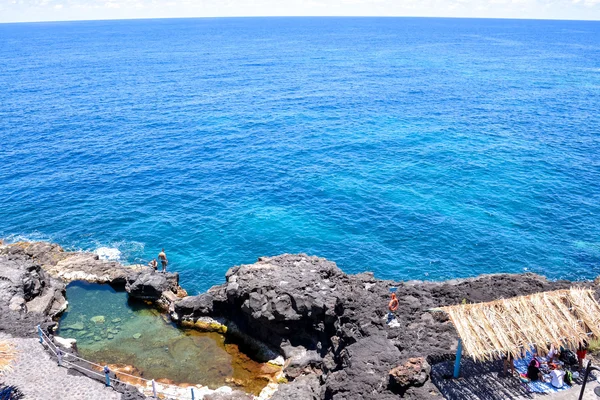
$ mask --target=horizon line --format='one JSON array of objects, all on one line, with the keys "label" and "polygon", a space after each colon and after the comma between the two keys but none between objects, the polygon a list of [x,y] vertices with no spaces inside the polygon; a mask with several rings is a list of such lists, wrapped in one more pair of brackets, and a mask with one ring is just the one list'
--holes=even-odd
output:
[{"label": "horizon line", "polygon": [[558,18],[530,18],[508,17],[477,17],[455,16],[438,16],[406,15],[364,15],[360,16],[352,15],[274,15],[252,16],[237,16],[206,16],[184,17],[138,17],[85,19],[46,20],[26,21],[0,21],[0,24],[40,24],[47,23],[92,22],[129,21],[181,20],[206,19],[263,19],[292,18],[302,19],[315,18],[347,18],[362,19],[370,18],[385,19],[402,18],[433,19],[453,19],[476,20],[537,21],[594,22],[600,22],[600,19],[580,19]]}]

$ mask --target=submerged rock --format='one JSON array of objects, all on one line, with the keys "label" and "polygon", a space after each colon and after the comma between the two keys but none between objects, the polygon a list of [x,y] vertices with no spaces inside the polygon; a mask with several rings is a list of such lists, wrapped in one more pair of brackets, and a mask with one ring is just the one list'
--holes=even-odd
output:
[{"label": "submerged rock", "polygon": [[100,315],[101,316],[95,316],[90,319],[90,320],[96,324],[104,324],[105,322],[105,317]]},{"label": "submerged rock", "polygon": [[76,349],[76,346],[77,340],[72,338],[63,338],[59,336],[55,336],[54,338],[54,342],[61,347],[68,350]]},{"label": "submerged rock", "polygon": [[62,329],[69,330],[83,331],[85,327],[83,323],[84,322],[78,322],[70,325],[64,326],[63,325]]},{"label": "submerged rock", "polygon": [[206,332],[214,332],[222,334],[226,334],[228,329],[223,320],[218,320],[208,317],[199,317],[196,321],[192,322],[187,320],[182,322],[181,326],[188,328],[193,328],[199,331]]},{"label": "submerged rock", "polygon": [[142,338],[140,337],[142,336],[141,333],[135,333],[134,335],[133,333],[133,338],[136,339]]}]

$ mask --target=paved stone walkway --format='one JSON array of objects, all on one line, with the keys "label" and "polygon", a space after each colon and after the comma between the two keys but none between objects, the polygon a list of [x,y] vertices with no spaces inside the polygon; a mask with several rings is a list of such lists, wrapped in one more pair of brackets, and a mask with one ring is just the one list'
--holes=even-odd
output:
[{"label": "paved stone walkway", "polygon": [[110,388],[106,388],[103,384],[83,376],[68,375],[66,368],[57,366],[56,362],[43,348],[37,339],[14,338],[0,333],[0,340],[6,340],[15,344],[18,352],[17,360],[13,367],[14,371],[0,377],[0,383],[17,386],[25,396],[24,400],[121,400],[121,395]]}]

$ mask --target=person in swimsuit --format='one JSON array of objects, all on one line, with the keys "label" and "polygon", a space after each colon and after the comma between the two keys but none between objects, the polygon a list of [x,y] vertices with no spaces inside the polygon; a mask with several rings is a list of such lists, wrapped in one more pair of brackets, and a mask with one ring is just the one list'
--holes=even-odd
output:
[{"label": "person in swimsuit", "polygon": [[158,264],[156,260],[157,259],[153,259],[149,264],[153,269],[155,271],[157,271],[157,268]]},{"label": "person in swimsuit", "polygon": [[583,370],[583,363],[586,357],[587,351],[587,342],[582,343],[584,344],[580,344],[576,353],[578,361],[579,369],[579,370]]},{"label": "person in swimsuit", "polygon": [[168,261],[164,248],[163,248],[161,252],[158,255],[158,259],[161,260],[162,268],[162,272],[165,273],[167,273],[166,272]]},{"label": "person in swimsuit", "polygon": [[[504,376],[506,377],[515,375],[514,358],[512,354],[507,354],[502,357],[503,361],[503,368]],[[508,372],[509,368],[511,372],[510,376]]]}]

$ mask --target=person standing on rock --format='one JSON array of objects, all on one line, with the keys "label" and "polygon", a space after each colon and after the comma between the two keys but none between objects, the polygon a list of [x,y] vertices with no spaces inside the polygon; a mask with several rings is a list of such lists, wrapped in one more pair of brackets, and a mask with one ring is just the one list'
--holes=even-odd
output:
[{"label": "person standing on rock", "polygon": [[162,272],[165,273],[167,273],[166,272],[168,261],[168,260],[164,249],[164,247],[158,255],[158,259],[161,260],[162,268]]},{"label": "person standing on rock", "polygon": [[395,293],[393,291],[391,294],[391,299],[388,305],[388,310],[389,308],[387,323],[390,324],[395,317],[394,312],[398,309],[399,303]]}]

